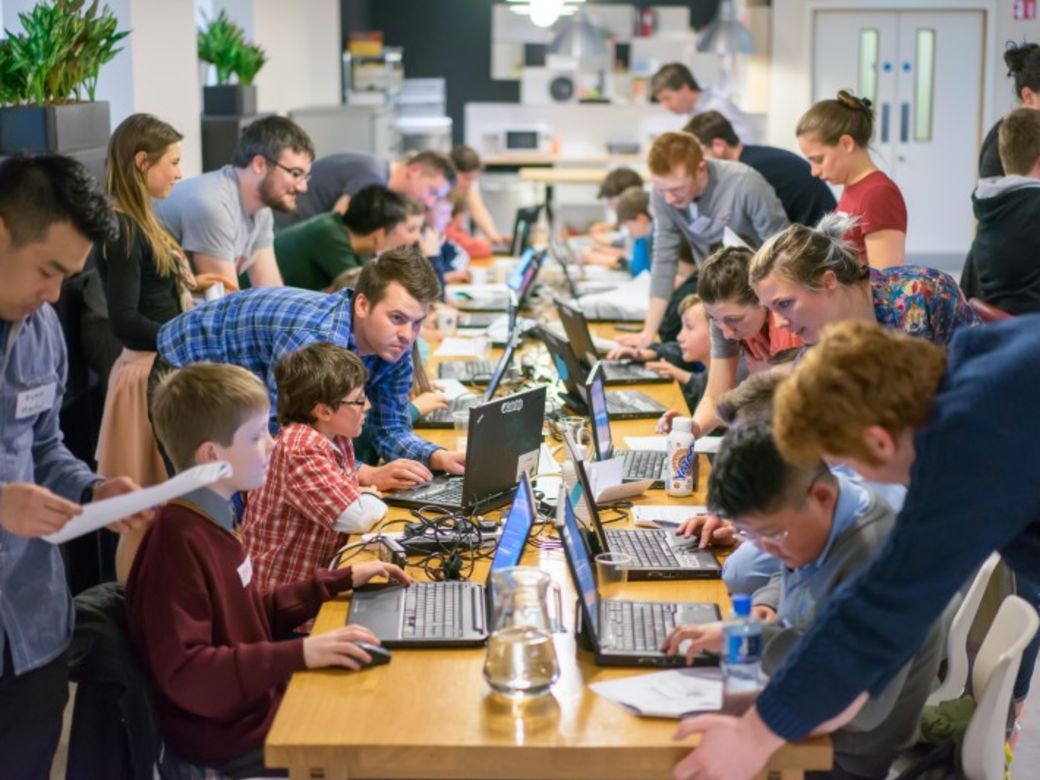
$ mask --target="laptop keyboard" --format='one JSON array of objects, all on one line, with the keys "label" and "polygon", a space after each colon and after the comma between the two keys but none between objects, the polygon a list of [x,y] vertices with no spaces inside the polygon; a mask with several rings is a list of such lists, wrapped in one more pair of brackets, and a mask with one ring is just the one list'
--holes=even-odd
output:
[{"label": "laptop keyboard", "polygon": [[436,422],[453,423],[452,414],[457,411],[462,411],[474,406],[478,405],[483,401],[480,397],[469,395],[456,397],[446,407],[432,411],[426,415],[423,419],[428,422]]},{"label": "laptop keyboard", "polygon": [[463,478],[457,477],[441,482],[435,482],[408,490],[401,491],[399,495],[413,501],[422,501],[431,503],[455,506],[462,506]]},{"label": "laptop keyboard", "polygon": [[676,624],[677,605],[673,603],[641,602],[609,600],[601,602],[603,617],[608,624],[605,631],[601,631],[601,635],[611,637],[611,649],[626,651],[651,652],[658,652],[663,642]]},{"label": "laptop keyboard", "polygon": [[662,451],[648,450],[624,451],[623,479],[633,480],[652,479],[656,481],[661,479],[666,457],[666,453]]},{"label": "laptop keyboard", "polygon": [[467,380],[476,377],[486,377],[493,374],[497,366],[497,361],[484,359],[463,362],[458,361],[442,363],[439,368],[440,378],[453,378],[461,380]]},{"label": "laptop keyboard", "polygon": [[641,391],[614,390],[607,393],[608,409],[619,411],[657,411],[663,408],[659,403]]},{"label": "laptop keyboard", "polygon": [[666,539],[668,531],[642,530],[616,530],[606,529],[607,541],[611,550],[629,554],[640,568],[659,568],[663,569],[688,568],[678,558]]},{"label": "laptop keyboard", "polygon": [[405,590],[402,636],[408,638],[458,638],[462,636],[464,629],[462,604],[465,588],[469,583],[458,581],[413,584]]}]

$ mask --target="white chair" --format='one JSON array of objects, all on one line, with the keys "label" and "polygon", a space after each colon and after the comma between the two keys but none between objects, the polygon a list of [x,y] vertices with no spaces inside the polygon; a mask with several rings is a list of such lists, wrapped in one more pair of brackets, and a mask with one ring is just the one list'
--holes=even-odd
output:
[{"label": "white chair", "polygon": [[1011,595],[1003,601],[975,659],[972,675],[972,690],[977,704],[966,730],[961,747],[961,766],[966,780],[1005,780],[1005,735],[1014,682],[1020,665],[1023,651],[1035,634],[1040,623],[1036,610],[1024,599]]},{"label": "white chair", "polygon": [[969,588],[963,597],[951,622],[946,639],[946,673],[940,685],[931,693],[926,702],[927,706],[935,706],[942,702],[958,698],[964,693],[970,666],[967,649],[968,636],[989,582],[1001,559],[998,553],[993,553],[982,565],[977,572]]}]

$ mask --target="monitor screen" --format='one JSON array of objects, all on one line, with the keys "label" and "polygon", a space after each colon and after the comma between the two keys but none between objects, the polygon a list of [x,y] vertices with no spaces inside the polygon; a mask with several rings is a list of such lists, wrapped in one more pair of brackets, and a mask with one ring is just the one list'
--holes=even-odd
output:
[{"label": "monitor screen", "polygon": [[598,362],[589,376],[588,389],[588,402],[590,415],[593,426],[593,433],[598,459],[602,460],[612,457],[613,451],[607,400],[605,394],[602,368]]},{"label": "monitor screen", "polygon": [[519,565],[534,520],[535,510],[531,502],[531,493],[526,472],[521,475],[521,481],[503,528],[491,565],[492,570]]},{"label": "monitor screen", "polygon": [[508,288],[519,295],[525,288],[525,282],[533,267],[534,249],[528,247],[514,267],[507,281]]},{"label": "monitor screen", "polygon": [[512,361],[516,346],[516,341],[511,338],[490,380],[484,395],[484,402],[492,400],[505,373],[508,369]]},{"label": "monitor screen", "polygon": [[575,587],[580,595],[585,611],[584,620],[591,621],[592,634],[599,636],[599,603],[593,567],[580,531],[578,521],[569,497],[565,502],[564,523],[559,531]]}]

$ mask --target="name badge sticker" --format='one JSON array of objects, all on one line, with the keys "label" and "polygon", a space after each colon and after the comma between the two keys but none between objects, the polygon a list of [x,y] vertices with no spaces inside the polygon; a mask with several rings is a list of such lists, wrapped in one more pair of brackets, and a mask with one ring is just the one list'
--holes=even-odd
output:
[{"label": "name badge sticker", "polygon": [[17,395],[15,417],[19,420],[35,416],[53,408],[56,399],[57,385],[54,381],[22,392]]},{"label": "name badge sticker", "polygon": [[698,234],[706,231],[711,225],[712,221],[708,216],[700,215],[695,218],[689,225],[691,231]]},{"label": "name badge sticker", "polygon": [[253,569],[251,559],[248,555],[241,565],[236,569],[242,582],[243,587],[247,587],[251,582],[253,574]]}]

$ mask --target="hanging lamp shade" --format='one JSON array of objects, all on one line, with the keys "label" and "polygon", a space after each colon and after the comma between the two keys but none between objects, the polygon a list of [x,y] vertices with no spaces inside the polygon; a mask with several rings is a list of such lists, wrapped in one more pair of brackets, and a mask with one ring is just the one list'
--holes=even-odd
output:
[{"label": "hanging lamp shade", "polygon": [[549,53],[581,60],[607,56],[607,46],[601,31],[590,21],[583,8],[579,7],[572,16],[562,18],[557,24],[557,30],[549,47]]},{"label": "hanging lamp shade", "polygon": [[697,47],[699,52],[713,52],[721,55],[736,54],[749,54],[754,53],[754,44],[750,31],[738,20],[733,0],[722,0],[717,16],[708,26],[701,35]]}]

